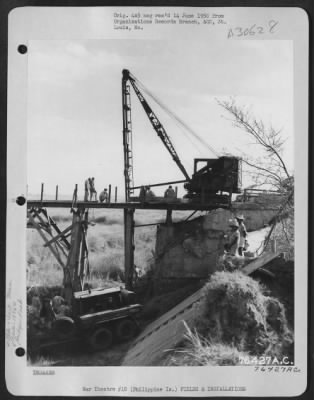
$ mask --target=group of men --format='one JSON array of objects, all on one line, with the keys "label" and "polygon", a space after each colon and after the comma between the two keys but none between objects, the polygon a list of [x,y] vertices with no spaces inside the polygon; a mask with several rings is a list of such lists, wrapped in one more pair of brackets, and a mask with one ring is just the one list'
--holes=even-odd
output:
[{"label": "group of men", "polygon": [[[145,202],[150,201],[156,197],[156,196],[149,186],[141,186],[139,197],[140,202]],[[176,197],[176,193],[172,186],[170,185],[166,190],[164,193],[164,198],[171,199],[177,198]]]},{"label": "group of men", "polygon": [[[84,201],[97,201],[97,192],[95,188],[95,178],[93,177],[91,178],[87,178],[84,183],[85,191],[84,197]],[[102,202],[108,202],[109,198],[108,191],[105,187],[104,190],[100,193],[99,197],[99,201]]]},{"label": "group of men", "polygon": [[84,183],[85,192],[84,197],[84,201],[94,201],[92,200],[97,201],[97,192],[95,188],[95,179],[94,177],[90,178],[90,177],[86,179]]},{"label": "group of men", "polygon": [[156,197],[154,193],[151,189],[150,186],[141,186],[140,192],[139,194],[139,198],[140,202],[150,201],[151,200]]},{"label": "group of men", "polygon": [[229,226],[231,229],[227,242],[225,245],[225,249],[228,254],[232,256],[243,256],[247,246],[247,238],[248,234],[244,223],[244,219],[243,215],[236,215],[234,219],[229,220]]}]

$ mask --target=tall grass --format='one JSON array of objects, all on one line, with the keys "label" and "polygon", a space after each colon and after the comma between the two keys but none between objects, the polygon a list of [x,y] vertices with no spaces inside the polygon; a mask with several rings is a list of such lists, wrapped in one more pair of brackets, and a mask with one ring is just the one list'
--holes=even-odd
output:
[{"label": "tall grass", "polygon": [[[115,280],[119,282],[124,279],[124,241],[123,212],[120,210],[100,210],[96,209],[89,212],[88,240],[89,256],[91,275],[90,282],[93,286],[100,283],[104,284],[108,280]],[[27,236],[27,258],[28,286],[44,285],[49,286],[61,285],[63,278],[63,271],[49,249],[42,246],[44,244],[37,231],[33,229],[28,229]],[[155,226],[135,228],[135,264],[140,274],[144,274],[147,269],[153,262],[153,253],[155,246]],[[69,211],[61,209],[51,213],[51,217],[57,222],[60,229],[64,229],[70,225],[72,221],[72,216]],[[139,224],[150,223],[161,217],[161,212],[140,212],[136,215]]]},{"label": "tall grass", "polygon": [[224,366],[239,365],[239,361],[240,357],[245,357],[250,354],[247,352],[239,351],[235,346],[219,343],[215,343],[206,338],[200,336],[196,330],[192,331],[185,322],[186,333],[184,337],[185,341],[185,346],[176,350],[166,361],[166,365],[173,366]]}]

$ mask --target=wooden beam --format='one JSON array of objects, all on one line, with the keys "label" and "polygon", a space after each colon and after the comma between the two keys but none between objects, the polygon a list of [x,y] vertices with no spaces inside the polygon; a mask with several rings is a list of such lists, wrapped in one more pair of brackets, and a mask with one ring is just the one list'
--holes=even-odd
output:
[{"label": "wooden beam", "polygon": [[[208,204],[194,203],[184,203],[179,201],[175,203],[156,202],[152,203],[142,203],[138,202],[122,203],[108,203],[90,202],[78,201],[75,206],[82,209],[136,209],[159,210],[165,210],[169,209],[176,210],[191,210],[210,211],[219,208],[230,209],[230,205],[223,203]],[[57,201],[53,200],[46,200],[42,202],[39,200],[28,200],[27,205],[28,209],[33,207],[40,208],[72,208],[72,200],[61,200]]]},{"label": "wooden beam", "polygon": [[[57,233],[58,235],[61,234],[61,231],[53,219],[49,216],[49,221],[51,225]],[[66,237],[69,235],[63,235],[61,238],[62,242],[63,242],[69,251],[70,248],[70,244]],[[72,224],[71,227],[72,229]]]},{"label": "wooden beam", "polygon": [[[46,210],[41,209],[38,213],[37,211],[33,211],[35,216],[39,219],[40,222],[44,225],[48,224],[49,228],[47,229],[39,225],[37,226],[40,226],[41,230],[43,230],[46,232],[53,238],[53,235],[51,230],[51,226],[49,223],[49,217],[46,211]],[[58,241],[56,244],[60,250],[61,250],[65,257],[69,256],[68,255],[65,250]],[[44,221],[44,219],[40,216],[39,212],[41,211],[42,211],[48,220],[48,223]],[[48,247],[50,247],[49,245]]]},{"label": "wooden beam", "polygon": [[162,222],[158,222],[156,223],[142,224],[138,225],[134,225],[135,228],[139,227],[154,226],[162,224],[160,223]]},{"label": "wooden beam", "polygon": [[45,244],[44,247],[46,247],[55,242],[59,239],[63,237],[65,233],[69,232],[72,229],[73,225],[68,226],[65,230],[61,232],[56,236]]},{"label": "wooden beam", "polygon": [[71,231],[71,238],[70,249],[66,265],[66,273],[64,277],[65,299],[70,305],[73,294],[73,292],[82,290],[79,274],[80,251],[82,238],[81,221],[81,212],[73,210],[73,216],[72,223],[73,227]]},{"label": "wooden beam", "polygon": [[241,270],[244,274],[249,275],[253,273],[253,272],[269,263],[271,261],[281,256],[277,253],[264,253],[241,269]]},{"label": "wooden beam", "polygon": [[44,183],[41,183],[41,203],[43,201],[44,187]]},{"label": "wooden beam", "polygon": [[124,212],[124,253],[125,260],[124,264],[125,276],[125,285],[126,289],[133,289],[134,261],[134,209],[125,209]]},{"label": "wooden beam", "polygon": [[[35,220],[31,214],[29,212],[28,217],[29,219],[34,227],[35,227],[45,243],[49,242],[48,241],[42,230],[40,226]],[[58,252],[50,245],[48,247],[62,268],[65,268],[65,264],[64,263],[59,256]]]},{"label": "wooden beam", "polygon": [[[44,214],[47,219],[48,222],[51,228],[52,227],[59,235],[61,232],[61,231],[56,223],[48,214],[46,209],[41,209],[40,211]],[[62,239],[63,243],[66,245],[67,249],[70,249],[70,244],[68,240],[67,240],[65,235]],[[50,231],[50,233],[52,237],[52,233]]]},{"label": "wooden beam", "polygon": [[111,203],[111,184],[109,184],[108,197],[108,202]]},{"label": "wooden beam", "polygon": [[174,184],[185,183],[187,182],[187,179],[183,180],[182,180],[166,182],[155,184],[146,185],[136,186],[130,188],[131,190],[134,189],[139,189],[143,186],[147,186],[154,187],[162,186]]},{"label": "wooden beam", "polygon": [[166,223],[167,225],[171,225],[172,223],[172,211],[171,209],[167,209],[166,218]]}]

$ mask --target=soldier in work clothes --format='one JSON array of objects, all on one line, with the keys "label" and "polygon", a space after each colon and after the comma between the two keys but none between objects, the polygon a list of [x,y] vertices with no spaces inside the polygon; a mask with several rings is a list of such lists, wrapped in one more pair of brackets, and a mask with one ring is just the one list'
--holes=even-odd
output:
[{"label": "soldier in work clothes", "polygon": [[227,252],[232,256],[236,256],[238,255],[238,251],[240,240],[240,235],[238,222],[234,219],[233,219],[229,221],[229,227],[231,228],[231,232],[228,236],[228,240],[224,247]]},{"label": "soldier in work clothes", "polygon": [[84,196],[84,200],[86,203],[89,199],[90,185],[90,178],[87,178],[84,183],[84,191],[85,189]]},{"label": "soldier in work clothes", "polygon": [[104,202],[107,203],[108,201],[108,193],[106,188],[100,193],[99,197],[99,201],[102,203]]},{"label": "soldier in work clothes", "polygon": [[139,199],[141,203],[144,203],[145,202],[146,194],[146,188],[143,186],[141,186],[139,195]]},{"label": "soldier in work clothes", "polygon": [[150,186],[146,186],[145,200],[148,201],[153,200],[155,197],[155,195],[151,189]]},{"label": "soldier in work clothes", "polygon": [[164,194],[165,199],[166,198],[173,199],[176,197],[176,194],[174,190],[171,185],[166,189],[166,190]]},{"label": "soldier in work clothes", "polygon": [[92,199],[94,198],[96,202],[97,200],[97,192],[95,188],[95,178],[94,177],[90,178],[90,201],[94,200]]},{"label": "soldier in work clothes", "polygon": [[239,225],[240,239],[238,251],[240,256],[242,256],[245,249],[245,242],[248,234],[247,233],[246,227],[244,223],[244,219],[243,215],[236,215],[236,219]]}]

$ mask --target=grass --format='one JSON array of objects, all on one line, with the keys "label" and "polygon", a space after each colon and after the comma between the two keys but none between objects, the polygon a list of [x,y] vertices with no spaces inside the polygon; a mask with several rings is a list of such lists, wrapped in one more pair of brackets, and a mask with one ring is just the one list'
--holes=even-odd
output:
[{"label": "grass", "polygon": [[[123,211],[114,209],[110,210],[94,209],[89,212],[88,242],[90,267],[91,271],[91,282],[93,286],[109,279],[120,280],[123,278],[124,265],[124,242]],[[28,286],[45,285],[49,286],[62,285],[63,271],[49,249],[43,247],[43,242],[35,229],[28,229],[27,236],[27,256]],[[155,245],[156,226],[146,226],[144,227],[135,228],[135,263],[142,276],[153,261]],[[138,225],[163,221],[165,217],[164,212],[160,211],[146,210],[144,211],[138,210],[135,215],[135,225]],[[56,221],[60,229],[64,229],[70,225],[72,221],[72,214],[66,209],[59,209],[50,211],[50,216]],[[176,212],[173,219],[182,219],[186,218],[186,212]]]},{"label": "grass", "polygon": [[195,327],[200,334],[214,343],[232,344],[240,351],[248,351],[255,355],[270,355],[279,357],[290,352],[293,341],[293,336],[288,326],[283,304],[278,300],[265,294],[265,288],[255,280],[238,272],[216,272],[204,287],[204,297],[196,313],[195,320]]},{"label": "grass", "polygon": [[250,354],[247,352],[239,351],[235,346],[218,343],[214,343],[198,334],[196,330],[193,332],[185,322],[186,333],[184,338],[185,340],[185,346],[175,350],[173,354],[166,360],[165,364],[169,366],[228,366],[239,365],[239,361],[240,357],[246,357]]}]

